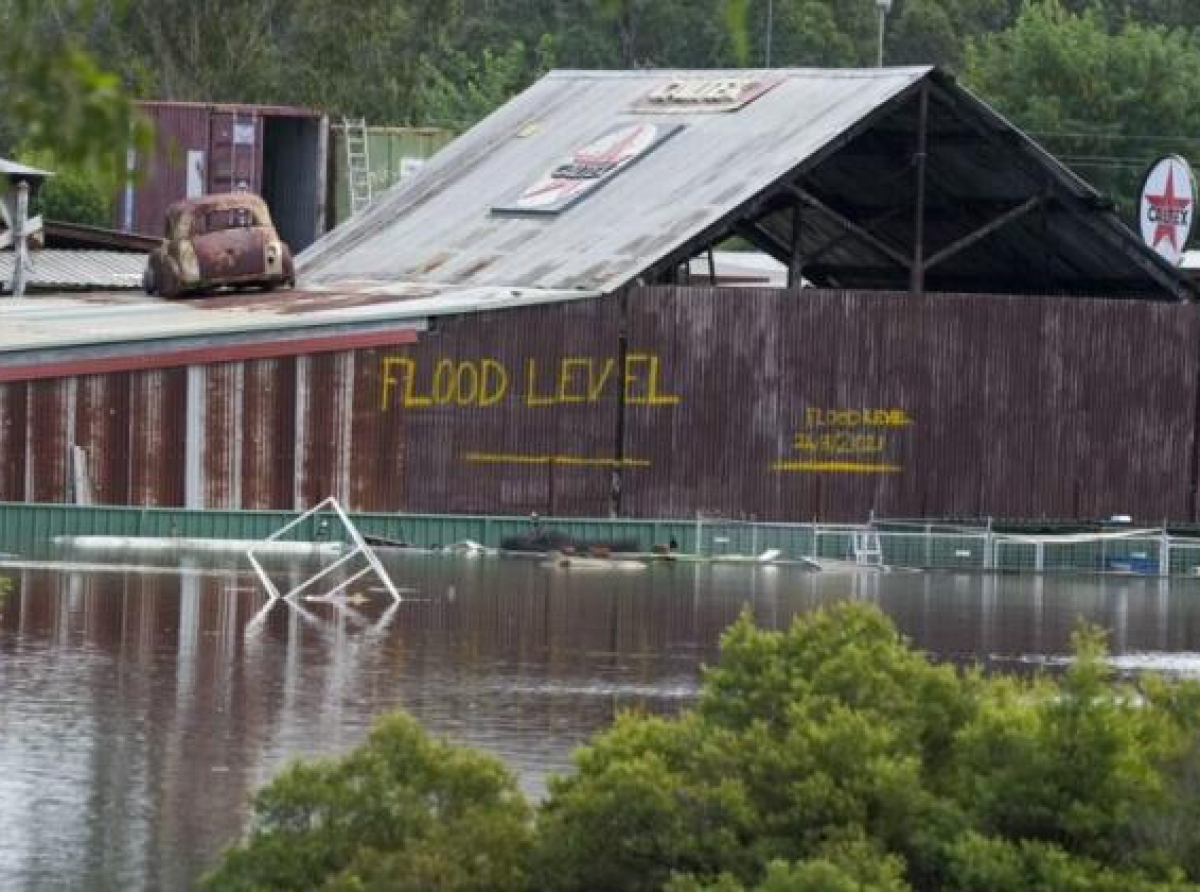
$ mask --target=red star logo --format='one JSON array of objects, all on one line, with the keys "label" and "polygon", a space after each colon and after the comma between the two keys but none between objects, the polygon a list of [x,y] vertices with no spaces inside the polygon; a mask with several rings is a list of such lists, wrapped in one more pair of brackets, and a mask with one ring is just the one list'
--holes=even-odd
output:
[{"label": "red star logo", "polygon": [[1169,164],[1166,183],[1162,195],[1145,195],[1150,207],[1148,212],[1149,220],[1155,224],[1151,247],[1155,248],[1165,238],[1177,253],[1182,247],[1176,242],[1176,232],[1178,227],[1187,225],[1187,211],[1192,202],[1188,199],[1176,196],[1174,189],[1174,164]]}]

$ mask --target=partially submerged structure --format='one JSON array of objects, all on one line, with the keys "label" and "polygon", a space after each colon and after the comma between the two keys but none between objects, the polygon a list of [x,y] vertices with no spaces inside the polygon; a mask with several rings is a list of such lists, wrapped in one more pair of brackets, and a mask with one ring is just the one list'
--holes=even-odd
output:
[{"label": "partially submerged structure", "polygon": [[[702,511],[770,519],[862,519],[866,516],[1134,517],[1197,519],[1200,324],[1193,301],[1197,287],[1141,244],[1104,199],[953,80],[930,68],[851,71],[552,72],[299,257],[300,293],[213,298],[172,305],[101,298],[0,308],[0,498],[216,507],[308,507],[333,494],[351,509],[680,517]],[[787,289],[728,289],[696,283],[709,252],[736,236],[787,266]]]}]

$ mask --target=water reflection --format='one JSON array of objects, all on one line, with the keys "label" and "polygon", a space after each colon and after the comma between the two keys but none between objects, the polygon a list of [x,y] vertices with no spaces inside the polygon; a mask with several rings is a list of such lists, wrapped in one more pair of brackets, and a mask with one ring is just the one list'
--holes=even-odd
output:
[{"label": "water reflection", "polygon": [[[360,742],[372,718],[391,707],[407,708],[434,732],[496,752],[516,770],[529,793],[541,793],[547,772],[567,767],[570,749],[628,705],[669,714],[694,698],[701,664],[714,658],[719,634],[745,606],[762,626],[783,627],[798,613],[848,597],[877,603],[920,646],[940,658],[1014,668],[1065,655],[1071,630],[1081,617],[1109,629],[1123,668],[1199,675],[1200,585],[1147,579],[1075,579],[911,574],[854,576],[805,573],[796,568],[659,566],[640,574],[571,573],[516,560],[413,557],[389,562],[394,580],[416,591],[397,604],[387,594],[363,589],[363,603],[269,602],[249,575],[210,561],[175,573],[12,570],[13,588],[0,602],[0,815],[7,832],[0,854],[0,884],[7,888],[183,888],[241,828],[251,792],[290,758],[344,750]],[[311,567],[279,567],[298,579]]]}]

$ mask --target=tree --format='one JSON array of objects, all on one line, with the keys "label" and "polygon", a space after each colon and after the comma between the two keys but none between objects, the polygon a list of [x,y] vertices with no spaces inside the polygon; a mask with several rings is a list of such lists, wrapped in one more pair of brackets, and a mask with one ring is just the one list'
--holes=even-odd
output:
[{"label": "tree", "polygon": [[1099,631],[1084,629],[1075,638],[1075,661],[1062,678],[996,678],[932,663],[910,646],[876,608],[853,602],[801,617],[785,632],[760,631],[745,615],[723,635],[720,662],[706,673],[698,705],[672,720],[627,713],[575,755],[576,772],[553,780],[533,822],[510,777],[491,760],[429,741],[409,718],[386,719],[362,748],[343,760],[291,768],[259,795],[252,832],[207,881],[211,888],[662,890],[673,892],[936,890],[991,892],[1015,889],[1162,892],[1200,887],[1200,684],[1145,679],[1135,687],[1112,679]]},{"label": "tree", "polygon": [[1110,192],[1126,210],[1133,207],[1141,177],[1157,155],[1176,152],[1200,163],[1200,90],[1200,41],[1194,33],[1126,22],[1113,32],[1099,9],[1074,14],[1058,0],[1031,0],[1010,29],[967,44],[965,82],[1102,190]]},{"label": "tree", "polygon": [[378,721],[364,744],[343,759],[294,764],[257,795],[254,805],[254,822],[248,839],[228,852],[203,886],[216,890],[258,889],[449,890],[502,890],[520,888],[530,835],[529,808],[510,773],[493,758],[431,740],[409,716],[393,715]]},{"label": "tree", "polygon": [[54,176],[46,180],[38,191],[34,211],[49,220],[102,227],[111,226],[113,206],[113,192],[98,185],[96,177],[71,165],[63,163],[49,151],[22,151],[17,154],[21,163],[54,172]]},{"label": "tree", "polygon": [[0,148],[11,152],[17,143],[34,150],[50,150],[63,162],[98,180],[101,187],[114,186],[125,178],[126,153],[129,146],[146,147],[151,130],[126,99],[118,77],[103,70],[88,52],[76,24],[91,19],[98,6],[88,0],[59,0],[46,4],[33,0],[0,0],[0,95],[4,95],[3,129],[0,133]]},{"label": "tree", "polygon": [[[745,617],[724,635],[719,665],[707,673],[699,707],[675,722],[626,716],[577,755],[577,773],[555,782],[539,816],[533,886],[548,889],[639,889],[894,888],[995,890],[1019,888],[1167,889],[1196,883],[1194,787],[1199,689],[1194,683],[1134,690],[1111,682],[1096,632],[1078,637],[1075,663],[1063,681],[994,679],[931,665],[905,643],[877,611],[854,604],[807,616],[785,633],[758,632]],[[1170,831],[1154,832],[1154,816],[1161,816]]]}]

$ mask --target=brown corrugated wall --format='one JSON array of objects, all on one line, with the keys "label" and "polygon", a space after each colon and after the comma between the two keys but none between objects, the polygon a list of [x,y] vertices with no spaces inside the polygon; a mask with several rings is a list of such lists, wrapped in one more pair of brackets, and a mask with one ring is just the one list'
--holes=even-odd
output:
[{"label": "brown corrugated wall", "polygon": [[25,456],[27,437],[27,412],[26,407],[27,385],[23,382],[0,384],[0,499],[12,501],[25,500]]},{"label": "brown corrugated wall", "polygon": [[689,517],[700,511],[762,519],[862,521],[871,510],[888,517],[1095,518],[1127,513],[1147,522],[1194,520],[1200,327],[1195,306],[1135,302],[965,296],[654,288],[609,298],[438,319],[415,345],[0,385],[0,498],[57,501],[72,498],[71,446],[82,450],[94,498],[101,503],[302,509],[334,494],[353,509],[387,511]]}]

